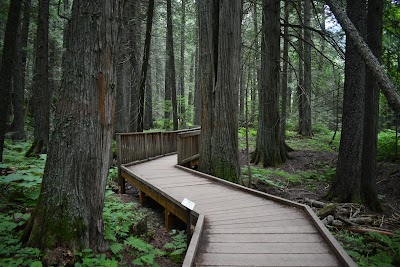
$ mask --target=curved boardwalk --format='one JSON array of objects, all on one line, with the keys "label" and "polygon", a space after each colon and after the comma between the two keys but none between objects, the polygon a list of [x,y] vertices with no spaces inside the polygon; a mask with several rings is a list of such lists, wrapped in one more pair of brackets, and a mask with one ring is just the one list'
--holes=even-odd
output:
[{"label": "curved boardwalk", "polygon": [[[189,266],[356,266],[355,264],[310,210],[306,206],[244,188],[204,175],[175,166],[177,161],[176,155],[171,155],[138,164],[122,166],[122,175],[131,182],[144,190],[157,201],[162,202],[158,194],[168,199],[173,204],[163,204],[167,209],[168,205],[177,206],[186,197],[195,203],[194,212],[195,216],[204,215],[204,224],[196,228],[192,242],[196,235],[199,239],[198,244],[191,244],[189,251],[194,252],[193,260],[186,260],[184,265]],[[171,207],[170,210],[178,216],[184,216]]]}]

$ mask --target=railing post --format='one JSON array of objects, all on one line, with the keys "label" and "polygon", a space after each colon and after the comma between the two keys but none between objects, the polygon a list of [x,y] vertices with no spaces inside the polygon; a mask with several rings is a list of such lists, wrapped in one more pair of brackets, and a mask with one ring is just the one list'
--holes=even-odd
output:
[{"label": "railing post", "polygon": [[120,194],[125,194],[125,180],[122,176],[121,174],[122,156],[122,145],[121,138],[122,138],[120,134],[118,134],[116,135],[117,139],[117,147],[118,151],[117,158],[118,176],[118,178],[119,190]]},{"label": "railing post", "polygon": [[163,134],[164,133],[160,132],[160,154],[163,155],[164,155],[163,140]]}]

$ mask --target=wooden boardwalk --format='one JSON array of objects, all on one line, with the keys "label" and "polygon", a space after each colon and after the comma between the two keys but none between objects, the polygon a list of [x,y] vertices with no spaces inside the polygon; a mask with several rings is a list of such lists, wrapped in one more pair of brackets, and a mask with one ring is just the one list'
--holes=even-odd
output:
[{"label": "wooden boardwalk", "polygon": [[141,200],[145,194],[153,198],[166,208],[166,219],[167,227],[171,222],[172,214],[186,222],[185,211],[181,203],[185,197],[195,203],[193,215],[198,222],[183,266],[357,266],[346,253],[310,209],[306,206],[226,182],[219,179],[192,171],[176,165],[177,161],[177,155],[170,155],[152,160],[121,166],[121,175],[141,190]]}]

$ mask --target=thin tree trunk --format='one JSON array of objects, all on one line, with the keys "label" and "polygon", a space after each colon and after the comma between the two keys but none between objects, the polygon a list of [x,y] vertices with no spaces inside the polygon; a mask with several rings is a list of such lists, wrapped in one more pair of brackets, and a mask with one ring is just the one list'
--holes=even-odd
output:
[{"label": "thin tree trunk", "polygon": [[[304,78],[304,50],[303,33],[303,29],[299,29],[298,36],[298,83],[297,87],[298,109],[298,132],[300,133],[302,132],[302,128],[304,116],[305,97]],[[299,20],[301,23],[303,11],[302,4],[300,1],[298,4]]]},{"label": "thin tree trunk", "polygon": [[145,118],[144,125],[144,129],[147,130],[153,128],[153,102],[152,77],[151,72],[152,74],[151,66],[148,66],[145,95],[145,107],[144,120]]},{"label": "thin tree trunk", "polygon": [[[103,217],[104,195],[109,166],[109,156],[111,151],[113,124],[113,119],[115,108],[115,92],[117,57],[118,16],[121,11],[119,7],[120,1],[102,0],[92,1],[89,6],[85,0],[75,0],[73,4],[72,15],[66,31],[65,53],[63,65],[63,73],[60,97],[56,105],[55,128],[50,145],[38,204],[32,215],[24,234],[26,245],[40,248],[48,254],[55,248],[61,248],[65,251],[78,251],[88,247],[95,251],[103,251],[108,248],[103,236]],[[57,265],[62,263],[51,263]]]},{"label": "thin tree trunk", "polygon": [[[288,26],[284,26],[284,34],[283,41],[284,39],[283,50],[283,66],[282,79],[281,92],[282,90],[281,116],[282,120],[281,125],[281,132],[282,140],[285,141],[286,133],[286,123],[287,113],[288,79],[288,68],[289,62],[288,51],[289,39],[288,41],[289,35],[289,31]],[[285,23],[287,23],[289,19],[289,8],[290,0],[285,0],[284,15],[284,19]]]},{"label": "thin tree trunk", "polygon": [[311,1],[307,0],[308,1],[304,1],[304,27],[305,25],[304,34],[304,85],[303,100],[304,98],[303,105],[303,109],[301,122],[300,133],[304,136],[312,136],[311,122],[311,60],[311,31],[308,29],[311,25]]},{"label": "thin tree trunk", "polygon": [[254,78],[255,76],[255,81],[251,91],[251,97],[250,118],[250,123],[253,125],[256,119],[256,109],[257,97],[257,93],[259,93],[261,85],[260,76],[261,76],[260,69],[260,62],[259,41],[258,32],[259,34],[258,17],[258,12],[257,1],[254,1],[253,6],[253,24],[255,36],[254,45],[254,58],[255,62],[254,63],[255,67],[254,69],[255,73]]},{"label": "thin tree trunk", "polygon": [[0,69],[0,96],[1,94],[0,101],[0,163],[3,159],[3,152],[4,146],[5,134],[7,130],[8,113],[8,109],[10,101],[10,96],[12,88],[13,65],[16,61],[14,57],[15,57],[15,51],[17,36],[17,32],[18,26],[20,22],[20,16],[22,4],[22,0],[11,0],[10,3],[5,33],[4,40],[1,64]]},{"label": "thin tree trunk", "polygon": [[130,132],[136,132],[138,127],[139,119],[138,121],[139,103],[139,95],[140,73],[140,51],[140,42],[141,24],[139,18],[139,7],[140,3],[137,1],[127,1],[127,8],[130,12],[130,23],[129,27],[130,31],[129,37],[130,37],[130,76],[130,85],[131,89],[130,96],[131,96],[130,103]]},{"label": "thin tree trunk", "polygon": [[245,90],[246,92],[245,84],[245,80],[244,78],[245,74],[244,67],[242,67],[241,71],[240,80],[239,105],[239,123],[241,126],[244,121],[245,123]]},{"label": "thin tree trunk", "polygon": [[[199,61],[200,63],[199,57],[200,59],[199,52],[199,44],[200,40],[196,43],[195,62],[195,76],[194,74],[195,79],[194,90],[194,99],[193,103],[194,107],[194,125],[200,125],[202,108],[202,101],[201,103],[202,98],[200,92],[201,89],[199,81],[199,74],[200,76],[199,67]],[[195,31],[198,32],[198,29]]]},{"label": "thin tree trunk", "polygon": [[165,75],[165,99],[166,103],[165,112],[165,128],[168,129],[170,128],[170,122],[171,112],[172,110],[173,127],[174,131],[178,129],[177,99],[176,77],[175,70],[174,48],[173,41],[173,34],[172,13],[171,0],[167,0],[167,28],[166,47],[167,55]]},{"label": "thin tree trunk", "polygon": [[32,106],[34,125],[34,137],[33,144],[26,153],[26,156],[34,156],[42,153],[46,153],[49,142],[50,128],[50,113],[52,90],[49,81],[49,51],[49,0],[39,1],[37,36],[36,59],[36,69],[34,81],[32,100]]},{"label": "thin tree trunk", "polygon": [[144,120],[145,92],[147,73],[147,69],[149,65],[150,50],[151,42],[151,35],[153,22],[154,6],[154,0],[149,0],[147,16],[146,31],[146,35],[144,49],[140,82],[139,91],[139,100],[138,119],[138,123],[137,132],[143,132],[144,126]]},{"label": "thin tree trunk", "polygon": [[14,84],[13,97],[13,103],[14,117],[13,122],[11,128],[13,132],[12,138],[15,140],[25,140],[26,137],[25,132],[25,112],[24,108],[25,90],[25,79],[27,56],[27,50],[29,30],[30,20],[31,1],[29,0],[24,1],[22,25],[19,32],[20,32],[16,47],[17,49],[15,72],[13,83]]},{"label": "thin tree trunk", "polygon": [[129,132],[130,122],[130,78],[131,72],[129,58],[129,30],[130,10],[128,4],[126,4],[122,14],[122,20],[119,31],[120,33],[119,39],[117,80],[116,99],[115,126],[115,133],[122,133]]},{"label": "thin tree trunk", "polygon": [[371,71],[378,82],[381,89],[387,100],[389,105],[395,112],[400,113],[400,93],[398,92],[396,87],[385,72],[383,66],[379,63],[378,59],[374,56],[372,52],[352,22],[340,6],[337,0],[326,0],[336,18],[346,33],[347,38],[351,40],[356,50],[360,55],[367,66]]},{"label": "thin tree trunk", "polygon": [[182,128],[186,128],[186,120],[187,122],[186,113],[185,90],[185,84],[184,80],[185,74],[185,42],[186,36],[185,38],[186,16],[186,0],[181,0],[181,32],[181,36],[180,59],[181,57],[180,66],[180,111],[179,111],[181,119],[181,126]]},{"label": "thin tree trunk", "polygon": [[[377,175],[377,171],[376,167],[377,161],[378,124],[379,112],[379,86],[370,70],[368,68],[366,73],[365,92],[364,122],[363,135],[362,169],[361,178],[361,195],[363,203],[368,206],[371,210],[378,211],[382,210],[378,197],[376,183]],[[370,48],[376,57],[381,61],[382,53],[382,31],[383,1],[377,0],[369,0],[368,3],[367,26],[367,41]]]}]

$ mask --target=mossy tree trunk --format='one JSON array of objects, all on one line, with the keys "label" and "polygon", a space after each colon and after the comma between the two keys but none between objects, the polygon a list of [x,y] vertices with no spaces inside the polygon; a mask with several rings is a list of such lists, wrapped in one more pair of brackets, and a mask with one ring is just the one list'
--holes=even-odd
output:
[{"label": "mossy tree trunk", "polygon": [[101,251],[107,248],[103,235],[103,221],[102,216],[106,178],[108,174],[115,106],[117,45],[118,25],[120,10],[120,1],[110,0],[101,0],[91,1],[90,5],[85,0],[75,0],[73,4],[72,15],[66,30],[66,51],[64,56],[63,65],[62,85],[59,93],[60,97],[56,103],[55,126],[49,148],[39,201],[25,230],[26,245],[51,250],[59,247],[77,251],[88,246],[95,251]]},{"label": "mossy tree trunk", "polygon": [[239,178],[238,147],[238,135],[237,131],[238,123],[238,102],[241,35],[240,36],[241,26],[242,4],[241,0],[229,1],[210,1],[204,0],[198,2],[199,34],[199,81],[201,89],[202,105],[201,128],[202,126],[200,159],[199,170],[230,181],[237,182]]},{"label": "mossy tree trunk", "polygon": [[279,88],[280,62],[280,0],[263,0],[262,42],[261,49],[261,73],[264,73],[261,77],[261,85],[259,95],[259,118],[256,145],[256,149],[252,157],[252,162],[256,164],[262,163],[265,166],[274,166],[286,161],[286,152],[280,128],[279,103],[279,98],[280,92]]}]

